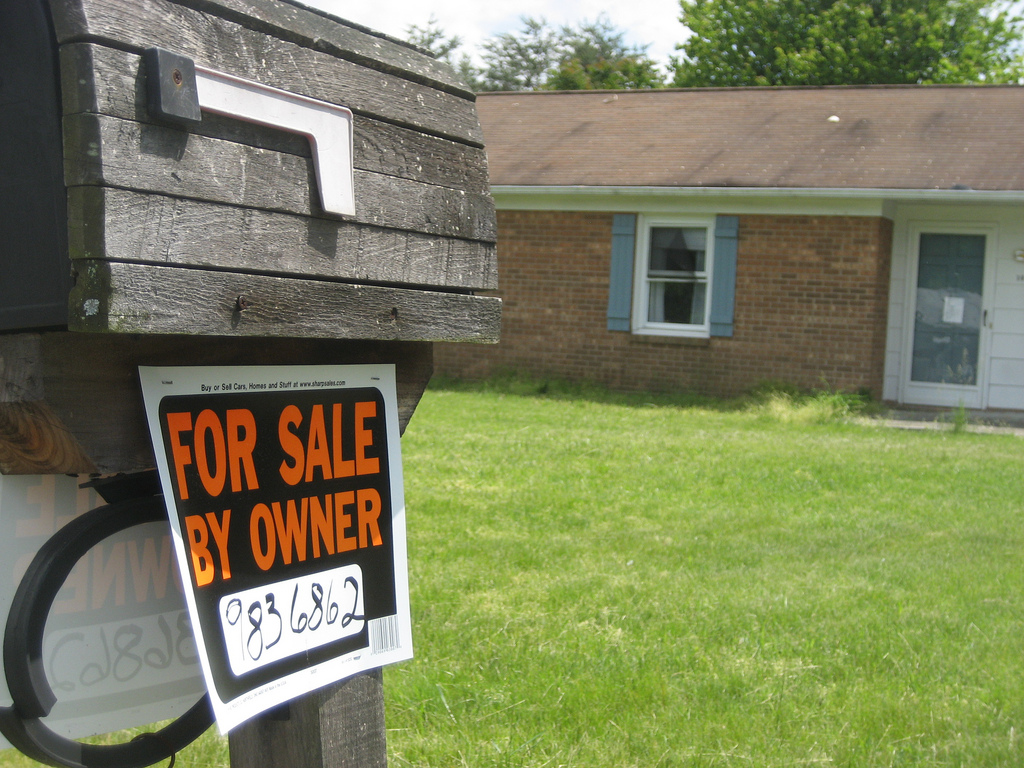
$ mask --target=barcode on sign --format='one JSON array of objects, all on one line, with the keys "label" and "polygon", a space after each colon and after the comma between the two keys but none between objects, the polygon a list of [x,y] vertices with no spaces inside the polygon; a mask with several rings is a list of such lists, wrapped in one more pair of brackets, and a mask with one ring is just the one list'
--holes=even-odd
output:
[{"label": "barcode on sign", "polygon": [[368,621],[369,646],[371,655],[384,653],[400,647],[400,638],[398,616],[394,615]]}]

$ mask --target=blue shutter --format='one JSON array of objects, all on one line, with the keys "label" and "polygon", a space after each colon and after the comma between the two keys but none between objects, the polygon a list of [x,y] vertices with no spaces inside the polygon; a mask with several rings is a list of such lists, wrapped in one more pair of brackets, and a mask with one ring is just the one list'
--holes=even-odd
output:
[{"label": "blue shutter", "polygon": [[609,297],[607,315],[607,329],[614,331],[631,331],[632,282],[634,267],[636,216],[632,214],[615,214],[613,218]]},{"label": "blue shutter", "polygon": [[716,219],[715,229],[714,256],[711,292],[710,336],[732,337],[733,328],[738,245],[738,230],[739,220],[737,216],[728,216],[718,215]]}]

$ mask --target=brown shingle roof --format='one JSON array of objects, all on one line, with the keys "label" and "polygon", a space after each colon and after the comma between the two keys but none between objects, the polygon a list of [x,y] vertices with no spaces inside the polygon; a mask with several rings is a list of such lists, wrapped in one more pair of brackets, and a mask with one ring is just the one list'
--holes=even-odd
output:
[{"label": "brown shingle roof", "polygon": [[477,103],[487,147],[492,186],[605,186],[906,189],[1024,190],[1024,86],[876,86],[872,87],[707,89],[605,92],[583,91],[480,94]]}]

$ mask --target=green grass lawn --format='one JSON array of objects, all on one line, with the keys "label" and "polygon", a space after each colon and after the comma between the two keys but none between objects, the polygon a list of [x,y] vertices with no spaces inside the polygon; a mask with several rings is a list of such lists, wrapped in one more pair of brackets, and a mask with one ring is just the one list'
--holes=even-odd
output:
[{"label": "green grass lawn", "polygon": [[[957,431],[902,431],[842,418],[848,401],[825,395],[800,406],[778,398],[743,407],[549,391],[533,385],[433,388],[426,393],[403,439],[415,659],[384,671],[391,766],[553,766],[604,768],[703,766],[1014,766],[1024,766],[1024,438]],[[179,767],[228,765],[224,742],[210,736],[178,758]]]},{"label": "green grass lawn", "polygon": [[1024,442],[1019,437],[938,431],[910,432],[818,418],[821,409],[761,406],[735,410],[648,404],[637,398],[580,399],[438,388],[427,393],[403,439],[416,659],[385,671],[390,760],[395,766],[1024,766]]}]

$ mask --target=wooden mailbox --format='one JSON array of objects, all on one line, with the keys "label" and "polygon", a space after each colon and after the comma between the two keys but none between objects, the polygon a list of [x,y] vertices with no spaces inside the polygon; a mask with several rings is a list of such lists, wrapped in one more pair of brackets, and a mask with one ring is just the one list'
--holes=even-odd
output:
[{"label": "wooden mailbox", "polygon": [[[501,302],[474,292],[496,288],[495,219],[474,97],[449,68],[411,46],[284,0],[21,0],[0,6],[0,399],[0,471],[7,473],[112,472],[153,466],[135,371],[138,365],[391,362],[397,365],[403,427],[429,378],[432,341],[497,341]],[[329,139],[277,115],[282,111],[336,114],[340,132]]]}]

